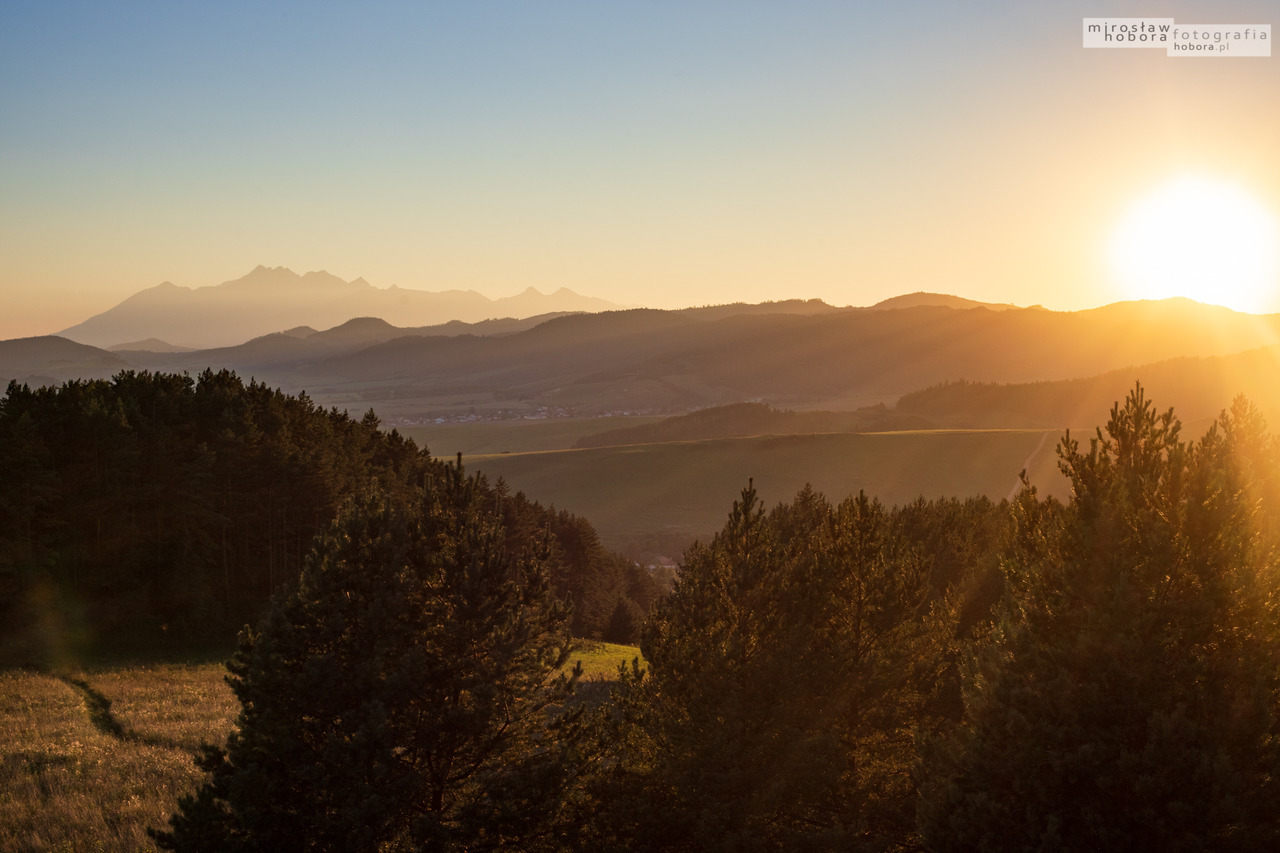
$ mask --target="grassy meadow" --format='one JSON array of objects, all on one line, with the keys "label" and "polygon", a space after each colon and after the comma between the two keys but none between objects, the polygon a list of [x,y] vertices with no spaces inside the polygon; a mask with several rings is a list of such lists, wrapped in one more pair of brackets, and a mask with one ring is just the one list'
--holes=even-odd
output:
[{"label": "grassy meadow", "polygon": [[0,673],[0,851],[133,851],[154,849],[145,829],[164,826],[180,795],[195,789],[201,775],[191,759],[202,741],[222,742],[230,731],[239,706],[224,681],[222,665],[174,665],[139,666],[57,675],[17,669]]},{"label": "grassy meadow", "polygon": [[617,675],[619,664],[629,665],[633,659],[640,655],[637,647],[610,643],[592,641],[584,643],[582,648],[573,656],[572,661],[581,663],[583,672],[581,679],[589,682],[614,680]]},{"label": "grassy meadow", "polygon": [[448,423],[433,425],[396,426],[398,430],[437,456],[451,458],[461,451],[465,456],[568,449],[580,438],[623,427],[640,426],[660,422],[664,417],[621,416],[616,417],[547,419],[543,420],[506,420],[471,423]]},{"label": "grassy meadow", "polygon": [[987,496],[997,501],[1011,494],[1024,467],[1042,493],[1062,495],[1066,486],[1058,471],[1055,450],[1060,430],[956,430],[941,431],[764,436],[571,450],[516,452],[465,457],[466,464],[554,506],[588,517],[606,546],[638,560],[658,554],[676,559],[693,539],[709,537],[722,526],[734,500],[751,477],[767,506],[790,499],[807,484],[836,500],[862,490],[889,505],[904,504],[920,498]]},{"label": "grassy meadow", "polygon": [[[180,796],[197,788],[202,775],[192,761],[202,742],[224,743],[240,708],[224,678],[225,668],[219,663],[170,664],[123,665],[54,674],[20,669],[0,670],[0,850],[9,853],[130,853],[155,850],[146,828],[165,826]],[[582,661],[585,696],[606,689],[605,683],[616,677],[619,663],[628,663],[640,653],[635,647],[586,642],[574,659]]]}]

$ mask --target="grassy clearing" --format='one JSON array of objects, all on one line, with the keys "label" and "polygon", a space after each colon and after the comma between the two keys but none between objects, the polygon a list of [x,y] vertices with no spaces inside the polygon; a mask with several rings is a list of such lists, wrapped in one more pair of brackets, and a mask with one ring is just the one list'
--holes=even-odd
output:
[{"label": "grassy clearing", "polygon": [[[639,648],[632,646],[598,642],[584,642],[582,650],[573,655],[570,663],[580,661],[583,669],[582,679],[588,681],[607,681],[616,679],[620,663],[630,665],[633,659],[640,657]],[[645,663],[641,657],[641,665]]]},{"label": "grassy clearing", "polygon": [[580,438],[623,427],[644,425],[662,421],[663,417],[623,417],[498,421],[467,424],[451,424],[396,427],[401,433],[413,438],[420,446],[425,444],[434,455],[452,459],[460,450],[465,455],[515,453],[534,451],[569,449]]},{"label": "grassy clearing", "polygon": [[766,504],[789,500],[807,483],[836,501],[862,490],[889,505],[904,504],[919,498],[986,496],[998,501],[1009,494],[1025,466],[1043,494],[1064,492],[1065,482],[1057,471],[1054,449],[1061,432],[1036,429],[768,436],[472,457],[468,464],[542,501],[588,517],[607,546],[634,556],[652,544],[669,549],[657,551],[675,559],[694,538],[707,538],[722,526],[732,503],[751,477]]},{"label": "grassy clearing", "polygon": [[[192,753],[202,740],[223,741],[239,708],[222,677],[222,666],[208,665],[124,669],[59,677],[23,670],[0,671],[0,849],[8,851],[133,851],[154,849],[145,829],[163,826],[181,794],[194,790],[202,775],[192,763]],[[89,713],[96,700],[96,714]]]},{"label": "grassy clearing", "polygon": [[93,686],[112,703],[113,715],[128,735],[144,743],[193,752],[205,741],[222,742],[232,728],[240,706],[225,681],[226,669],[221,663],[193,666],[169,665],[154,667],[137,666],[100,672],[91,677]]},{"label": "grassy clearing", "polygon": [[638,647],[593,641],[579,641],[579,650],[573,654],[566,668],[571,668],[576,662],[582,665],[582,674],[576,688],[574,704],[596,705],[608,701],[616,682],[620,665],[629,665],[639,657],[641,665],[645,664]]},{"label": "grassy clearing", "polygon": [[[120,853],[155,850],[145,830],[164,827],[180,795],[193,791],[203,778],[191,759],[202,742],[224,743],[240,707],[224,680],[225,668],[219,663],[198,664],[125,665],[57,675],[24,670],[0,670],[0,850],[15,853],[46,851]],[[584,695],[604,694],[620,663],[629,662],[640,653],[636,647],[591,642],[572,657],[583,664]]]}]

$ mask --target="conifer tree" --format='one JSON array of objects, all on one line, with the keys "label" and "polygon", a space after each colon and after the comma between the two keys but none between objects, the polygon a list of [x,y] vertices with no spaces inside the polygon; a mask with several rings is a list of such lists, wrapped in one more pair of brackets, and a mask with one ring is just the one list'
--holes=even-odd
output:
[{"label": "conifer tree", "polygon": [[244,708],[225,750],[207,747],[201,764],[212,775],[194,797],[184,799],[167,832],[156,834],[162,848],[187,851],[432,850],[536,849],[556,846],[556,823],[565,786],[576,771],[573,760],[575,713],[563,710],[576,676],[554,674],[571,653],[564,609],[551,594],[544,553],[509,554],[492,496],[477,478],[464,476],[460,463],[407,498],[374,492],[349,502],[312,553],[296,591],[277,599],[261,628],[243,635],[228,679]]},{"label": "conifer tree", "polygon": [[969,661],[963,720],[949,736],[931,743],[919,823],[932,850],[1275,850],[1280,822],[1275,811],[1279,698],[1275,567],[1257,543],[1259,526],[1243,466],[1228,463],[1239,456],[1232,444],[1245,425],[1227,416],[1197,444],[1185,444],[1172,409],[1159,415],[1138,385],[1084,452],[1068,434],[1059,447],[1062,468],[1074,491],[1062,516],[1048,513],[1029,487],[1017,501],[1017,543],[1005,561],[1006,593],[991,639]]},{"label": "conifer tree", "polygon": [[913,729],[929,714],[927,698],[937,678],[949,626],[931,615],[922,560],[890,539],[886,509],[863,494],[834,506],[809,488],[768,514],[750,485],[713,541],[688,551],[674,592],[656,606],[643,632],[642,649],[651,669],[627,674],[619,712],[630,722],[617,733],[622,747],[611,797],[621,804],[614,812],[619,848],[661,850],[782,850],[883,849],[913,838]]}]

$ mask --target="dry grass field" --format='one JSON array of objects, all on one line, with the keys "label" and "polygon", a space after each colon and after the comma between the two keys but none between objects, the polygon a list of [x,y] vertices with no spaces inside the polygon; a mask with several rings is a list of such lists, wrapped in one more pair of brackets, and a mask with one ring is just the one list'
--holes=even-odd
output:
[{"label": "dry grass field", "polygon": [[222,742],[230,731],[239,706],[222,677],[224,670],[219,664],[134,667],[54,675],[22,670],[0,671],[0,851],[134,851],[154,849],[145,829],[164,826],[180,795],[195,788],[201,775],[191,758],[202,741]]},{"label": "dry grass field", "polygon": [[[131,853],[156,849],[145,830],[164,827],[180,795],[194,790],[202,778],[191,758],[202,742],[222,743],[232,729],[239,705],[223,678],[226,669],[220,663],[111,667],[55,674],[23,670],[0,670],[0,851],[7,853]],[[587,642],[574,659],[583,662],[583,696],[600,696],[620,665],[639,654],[635,647]]]}]

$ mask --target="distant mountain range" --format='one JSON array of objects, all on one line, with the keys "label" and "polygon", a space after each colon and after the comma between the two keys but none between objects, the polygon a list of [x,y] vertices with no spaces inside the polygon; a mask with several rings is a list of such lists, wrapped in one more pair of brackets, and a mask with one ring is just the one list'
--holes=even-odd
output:
[{"label": "distant mountain range", "polygon": [[583,296],[564,288],[546,295],[531,287],[513,297],[490,299],[474,291],[452,290],[433,292],[396,287],[377,288],[360,278],[348,282],[321,270],[300,275],[286,268],[259,266],[242,278],[212,286],[194,288],[180,287],[168,282],[141,291],[112,308],[58,333],[63,338],[100,347],[163,350],[232,346],[257,337],[300,325],[326,329],[358,317],[378,317],[400,326],[421,326],[456,321],[472,323],[497,318],[523,318],[551,313],[606,311],[624,307],[606,300]]},{"label": "distant mountain range", "polygon": [[423,423],[438,418],[509,418],[632,413],[674,414],[750,400],[781,408],[844,410],[898,405],[896,423],[944,426],[1065,426],[1096,419],[1100,398],[1119,399],[1135,379],[1161,383],[1160,405],[1194,404],[1196,416],[1213,414],[1239,390],[1266,406],[1280,406],[1275,351],[1280,344],[1280,315],[1258,317],[1180,299],[1125,303],[1079,312],[983,305],[938,294],[914,294],[867,308],[836,308],[817,300],[727,305],[671,311],[636,309],[401,328],[377,318],[357,318],[323,330],[279,322],[282,330],[234,346],[192,351],[162,351],[158,342],[140,340],[139,348],[108,352],[54,336],[0,342],[0,376],[37,384],[111,375],[121,369],[181,371],[228,368],[293,393],[304,390],[317,402],[359,412],[373,407],[387,424]]}]

